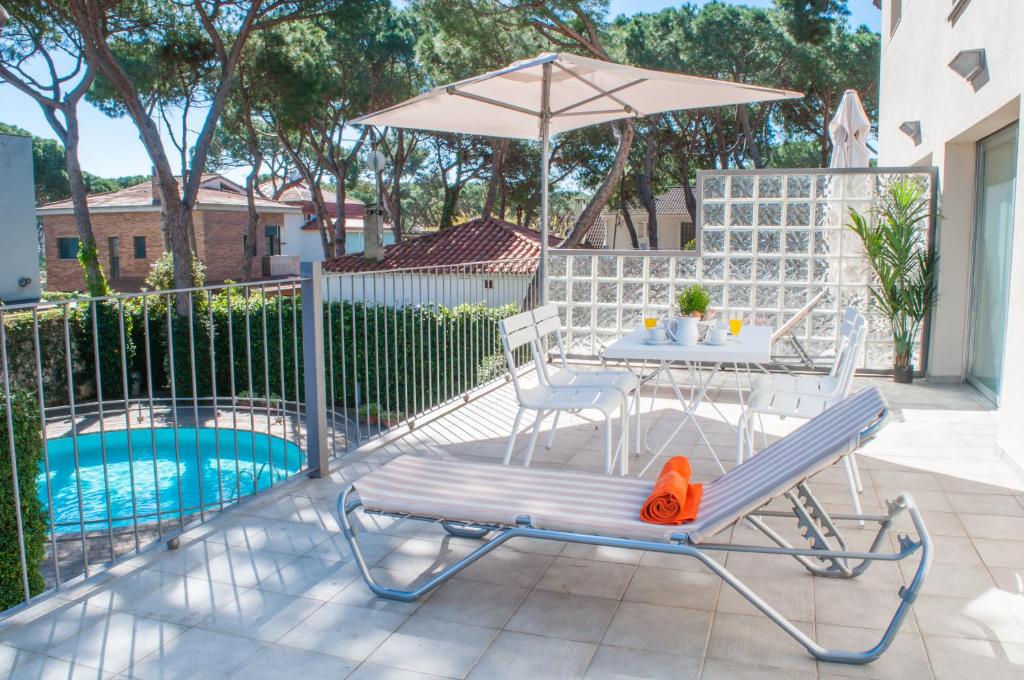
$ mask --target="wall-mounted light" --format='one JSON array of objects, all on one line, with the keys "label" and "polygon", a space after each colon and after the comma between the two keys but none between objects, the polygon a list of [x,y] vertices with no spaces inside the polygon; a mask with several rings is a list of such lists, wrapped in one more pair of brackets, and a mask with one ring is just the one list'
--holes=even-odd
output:
[{"label": "wall-mounted light", "polygon": [[913,121],[906,121],[901,124],[898,129],[912,140],[915,146],[920,145],[922,140],[921,129],[921,125],[920,121],[915,120]]},{"label": "wall-mounted light", "polygon": [[948,65],[951,69],[977,88],[981,86],[983,80],[988,80],[981,77],[986,72],[986,58],[984,49],[972,49],[960,51]]}]

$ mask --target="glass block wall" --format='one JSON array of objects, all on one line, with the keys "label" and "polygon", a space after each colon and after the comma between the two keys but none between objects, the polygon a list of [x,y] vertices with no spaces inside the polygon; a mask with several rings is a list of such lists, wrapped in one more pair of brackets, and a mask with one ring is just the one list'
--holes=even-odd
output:
[{"label": "glass block wall", "polygon": [[[829,170],[785,171],[703,171],[698,174],[698,253],[642,254],[553,250],[549,260],[549,299],[560,306],[572,353],[592,357],[617,338],[640,325],[647,314],[665,318],[671,315],[676,293],[694,282],[702,283],[712,295],[712,305],[720,315],[740,315],[748,322],[780,327],[822,289],[827,295],[795,333],[807,351],[822,364],[830,363],[838,332],[842,308],[851,305],[868,313],[869,333],[860,368],[891,369],[892,347],[886,320],[875,312],[868,288],[870,273],[859,238],[846,227],[851,208],[867,212],[886,183],[900,176],[917,175],[928,187],[929,200],[934,187],[931,173],[908,168],[837,173]],[[780,342],[774,349],[775,355],[797,357],[790,342]],[[920,366],[920,348],[914,362]]]}]

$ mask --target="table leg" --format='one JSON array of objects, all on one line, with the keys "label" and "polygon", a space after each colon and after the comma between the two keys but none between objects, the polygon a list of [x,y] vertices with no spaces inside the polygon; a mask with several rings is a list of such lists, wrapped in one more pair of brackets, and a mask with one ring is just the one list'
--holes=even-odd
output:
[{"label": "table leg", "polygon": [[703,377],[703,370],[697,370],[700,377],[700,384],[693,398],[688,405],[670,371],[668,374],[670,382],[677,397],[684,410],[684,415],[682,419],[660,448],[653,455],[650,461],[641,471],[639,476],[642,476],[661,455],[674,438],[691,419],[705,444],[711,452],[722,472],[727,472],[696,417],[696,410],[703,400],[709,387],[720,369],[720,363],[716,363],[711,370],[710,374],[706,380]]}]

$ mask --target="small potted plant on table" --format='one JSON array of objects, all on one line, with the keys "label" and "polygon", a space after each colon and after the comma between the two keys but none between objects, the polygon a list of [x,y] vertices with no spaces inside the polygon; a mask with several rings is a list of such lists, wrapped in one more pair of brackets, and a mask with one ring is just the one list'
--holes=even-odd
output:
[{"label": "small potted plant on table", "polygon": [[850,208],[851,224],[847,225],[863,242],[866,258],[875,276],[874,282],[869,286],[870,292],[880,311],[889,320],[893,342],[893,379],[899,383],[912,383],[913,376],[912,354],[921,325],[935,304],[937,297],[936,266],[938,257],[927,247],[925,225],[932,215],[924,183],[912,177],[891,181],[882,191],[878,204],[863,214]]},{"label": "small potted plant on table", "polygon": [[677,305],[680,316],[685,317],[694,317],[699,320],[706,317],[710,301],[710,295],[706,289],[700,284],[693,284],[682,291],[677,297]]}]

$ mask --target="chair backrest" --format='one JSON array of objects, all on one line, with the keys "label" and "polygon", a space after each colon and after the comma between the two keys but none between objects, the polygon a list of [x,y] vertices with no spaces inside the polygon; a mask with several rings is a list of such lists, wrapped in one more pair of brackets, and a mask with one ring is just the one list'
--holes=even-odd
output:
[{"label": "chair backrest", "polygon": [[562,336],[562,325],[557,306],[553,304],[547,304],[532,310],[538,340],[535,350],[534,358],[545,381],[549,378],[546,359],[547,353],[545,345],[550,338],[554,335],[554,348],[557,352],[556,362],[564,369],[568,367],[567,355]]},{"label": "chair backrest", "polygon": [[841,346],[830,374],[837,380],[837,388],[838,396],[844,397],[849,393],[856,368],[858,355],[866,339],[866,318],[858,312],[850,324],[845,336],[840,339]]},{"label": "chair backrest", "polygon": [[[520,391],[520,387],[516,357],[516,351],[526,346],[530,347],[531,357],[539,374],[541,369],[537,367],[536,354],[536,348],[538,339],[537,330],[532,313],[527,311],[504,318],[499,321],[499,332],[508,369],[518,398]],[[540,379],[545,382],[544,375]]]}]

